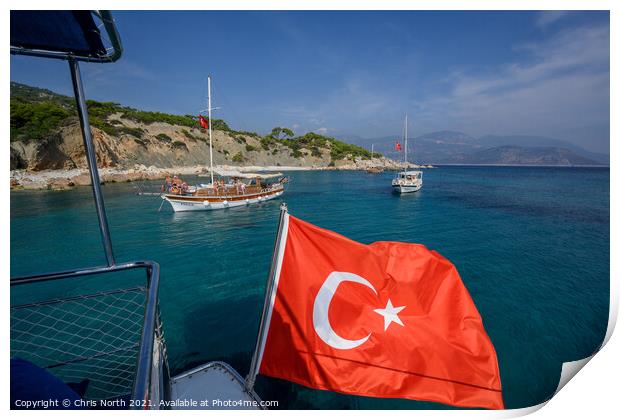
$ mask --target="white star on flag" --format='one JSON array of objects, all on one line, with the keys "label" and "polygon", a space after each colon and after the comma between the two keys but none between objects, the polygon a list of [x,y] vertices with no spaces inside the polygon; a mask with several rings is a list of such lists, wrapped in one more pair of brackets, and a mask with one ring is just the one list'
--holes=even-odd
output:
[{"label": "white star on flag", "polygon": [[407,306],[394,307],[390,299],[388,299],[385,309],[375,309],[374,312],[378,313],[384,317],[384,331],[386,331],[389,325],[394,322],[404,327],[404,325],[400,318],[396,315]]}]

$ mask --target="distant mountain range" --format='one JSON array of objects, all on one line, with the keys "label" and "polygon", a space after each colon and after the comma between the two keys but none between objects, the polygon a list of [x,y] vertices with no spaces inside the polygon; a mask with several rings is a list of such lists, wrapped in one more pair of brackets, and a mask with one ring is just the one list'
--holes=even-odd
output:
[{"label": "distant mountain range", "polygon": [[[409,145],[410,161],[416,163],[449,164],[493,164],[536,165],[609,165],[610,159],[609,155],[589,151],[566,141],[538,136],[510,135],[506,136],[488,135],[476,138],[465,133],[456,131],[438,131],[419,136],[408,140]],[[402,159],[401,153],[394,150],[394,144],[399,135],[376,138],[364,138],[356,136],[339,136],[347,141],[369,149],[374,145],[375,151],[393,159]]]},{"label": "distant mountain range", "polygon": [[498,164],[539,165],[597,165],[602,163],[581,156],[565,148],[549,147],[530,147],[512,146],[508,145],[481,150],[472,154],[463,156],[461,159],[457,159],[452,163],[471,164]]}]

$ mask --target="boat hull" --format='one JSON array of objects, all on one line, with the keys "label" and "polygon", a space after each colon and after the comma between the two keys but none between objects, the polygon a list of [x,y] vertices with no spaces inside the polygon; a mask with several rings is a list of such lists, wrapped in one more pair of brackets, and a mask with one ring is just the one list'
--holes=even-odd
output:
[{"label": "boat hull", "polygon": [[167,194],[162,194],[162,198],[170,204],[175,212],[196,211],[202,211],[224,209],[245,206],[255,204],[274,199],[280,196],[285,192],[282,188],[277,190],[269,191],[257,194],[253,194],[234,196],[224,196],[220,197],[206,196],[187,196]]},{"label": "boat hull", "polygon": [[411,193],[419,191],[422,187],[422,183],[418,183],[420,184],[410,185],[393,185],[393,191],[398,194]]},{"label": "boat hull", "polygon": [[248,387],[245,380],[229,365],[223,362],[216,361],[207,363],[173,377],[170,384],[171,400],[181,402],[190,401],[209,401],[209,405],[200,405],[182,404],[172,405],[172,409],[203,409],[207,410],[212,409],[216,410],[231,409],[262,409],[266,407],[258,395]]}]

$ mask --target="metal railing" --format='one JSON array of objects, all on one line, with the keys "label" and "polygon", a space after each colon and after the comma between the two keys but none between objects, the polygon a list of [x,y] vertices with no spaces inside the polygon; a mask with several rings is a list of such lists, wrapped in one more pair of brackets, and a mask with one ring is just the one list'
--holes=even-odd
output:
[{"label": "metal railing", "polygon": [[[85,399],[107,399],[128,397],[143,404],[135,404],[133,408],[157,408],[160,400],[169,398],[169,372],[165,342],[158,306],[159,264],[149,261],[136,261],[110,266],[86,268],[11,279],[11,287],[18,287],[47,281],[97,275],[136,269],[146,269],[146,285],[129,288],[101,291],[96,293],[50,299],[11,306],[11,357],[35,358],[48,369],[65,381],[88,380],[88,390]],[[144,313],[137,319],[140,308]],[[150,399],[152,405],[145,406]]]}]

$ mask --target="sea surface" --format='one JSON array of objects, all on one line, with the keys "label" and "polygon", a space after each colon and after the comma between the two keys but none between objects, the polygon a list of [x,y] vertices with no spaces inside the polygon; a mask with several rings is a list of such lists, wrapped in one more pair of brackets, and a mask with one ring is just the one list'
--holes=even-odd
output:
[{"label": "sea surface", "polygon": [[[247,208],[203,212],[175,213],[157,197],[136,195],[137,188],[158,190],[157,182],[110,184],[103,186],[116,260],[150,259],[161,263],[160,303],[172,374],[211,360],[224,360],[246,375],[255,341],[277,224],[280,203],[286,200],[291,214],[364,243],[385,240],[421,243],[443,254],[455,264],[478,309],[498,356],[506,408],[519,408],[539,403],[551,397],[559,380],[562,362],[585,358],[597,350],[605,335],[608,317],[610,266],[610,239],[609,168],[443,167],[424,171],[424,189],[412,195],[392,195],[390,182],[393,172],[374,175],[361,172],[315,171],[289,173],[292,180],[283,198]],[[90,188],[84,187],[62,192],[11,192],[11,276],[105,264]],[[259,375],[256,388],[263,399],[280,401],[280,408],[443,409],[444,405],[417,401],[365,398],[314,390]],[[92,280],[81,280],[73,287],[81,291],[94,287]],[[26,297],[12,295],[12,303]]]}]

